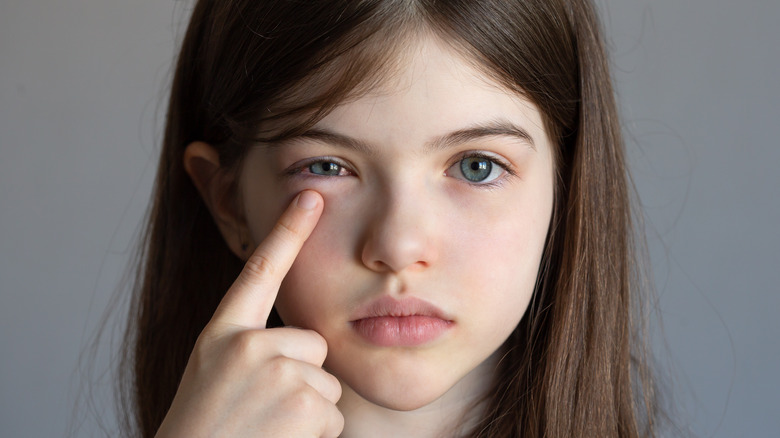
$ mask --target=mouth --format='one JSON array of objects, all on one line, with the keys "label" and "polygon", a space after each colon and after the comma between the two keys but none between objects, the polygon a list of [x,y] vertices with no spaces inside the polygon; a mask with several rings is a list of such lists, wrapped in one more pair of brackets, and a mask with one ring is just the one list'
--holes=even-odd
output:
[{"label": "mouth", "polygon": [[420,346],[436,340],[446,333],[454,324],[453,320],[447,317],[441,309],[426,301],[411,297],[400,300],[387,296],[383,296],[358,309],[356,316],[350,322],[352,329],[362,338],[371,344],[383,347],[399,346],[404,347]]}]

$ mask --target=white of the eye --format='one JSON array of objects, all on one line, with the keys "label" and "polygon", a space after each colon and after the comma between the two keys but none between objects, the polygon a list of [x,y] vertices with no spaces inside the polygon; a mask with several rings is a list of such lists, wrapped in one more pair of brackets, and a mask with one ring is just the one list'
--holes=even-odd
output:
[{"label": "white of the eye", "polygon": [[496,179],[502,174],[504,170],[501,166],[494,162],[492,162],[492,166],[491,173],[483,180],[479,182],[481,183],[490,182]]}]

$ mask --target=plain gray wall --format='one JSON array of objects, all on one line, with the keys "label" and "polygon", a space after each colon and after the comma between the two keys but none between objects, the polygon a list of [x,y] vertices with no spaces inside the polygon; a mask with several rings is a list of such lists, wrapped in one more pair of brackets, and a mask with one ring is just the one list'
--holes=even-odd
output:
[{"label": "plain gray wall", "polygon": [[[780,3],[776,0],[610,0],[600,1],[611,47],[614,71],[634,175],[646,217],[649,244],[668,349],[657,341],[661,364],[670,369],[680,426],[695,435],[705,437],[771,437],[780,431],[780,360],[778,312],[780,308],[780,196],[778,128],[780,115]],[[2,0],[0,7],[0,323],[0,437],[62,437],[75,417],[75,436],[104,435],[84,400],[95,400],[94,410],[110,428],[110,377],[99,374],[108,359],[109,341],[98,348],[93,398],[84,397],[85,377],[76,371],[79,358],[121,279],[150,193],[175,42],[186,19],[190,1]]]}]

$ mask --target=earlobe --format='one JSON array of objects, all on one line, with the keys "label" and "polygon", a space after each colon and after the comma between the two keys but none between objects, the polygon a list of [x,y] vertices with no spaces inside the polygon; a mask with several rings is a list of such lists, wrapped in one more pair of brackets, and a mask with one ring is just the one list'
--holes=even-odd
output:
[{"label": "earlobe", "polygon": [[224,239],[228,246],[235,255],[242,259],[246,258],[249,244],[242,236],[249,236],[243,215],[236,201],[238,194],[234,193],[235,185],[235,176],[231,175],[221,167],[218,153],[216,149],[207,143],[196,141],[188,145],[184,151],[183,164],[185,169],[210,212]]}]

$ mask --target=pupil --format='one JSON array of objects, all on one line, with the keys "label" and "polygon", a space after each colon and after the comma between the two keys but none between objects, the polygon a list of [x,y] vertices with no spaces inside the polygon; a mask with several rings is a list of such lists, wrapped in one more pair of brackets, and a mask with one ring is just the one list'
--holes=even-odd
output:
[{"label": "pupil", "polygon": [[334,176],[340,174],[340,167],[338,164],[331,162],[321,162],[310,165],[309,168],[310,172],[321,175],[327,175]]},{"label": "pupil", "polygon": [[479,182],[484,180],[491,174],[492,168],[492,162],[483,158],[475,157],[463,159],[461,165],[461,169],[462,173],[466,179],[472,182]]}]

